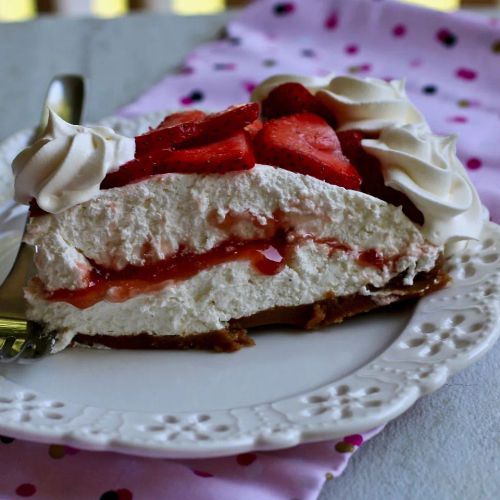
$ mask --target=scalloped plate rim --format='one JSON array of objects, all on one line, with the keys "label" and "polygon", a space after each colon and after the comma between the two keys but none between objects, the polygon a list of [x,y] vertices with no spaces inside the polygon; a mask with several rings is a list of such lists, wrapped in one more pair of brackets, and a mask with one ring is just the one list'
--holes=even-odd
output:
[{"label": "scalloped plate rim", "polygon": [[[199,458],[231,455],[249,451],[282,449],[304,443],[336,438],[349,434],[368,431],[393,419],[408,409],[421,397],[436,390],[444,384],[450,376],[474,362],[491,349],[500,334],[500,258],[487,262],[487,255],[476,265],[481,272],[478,280],[467,274],[475,254],[465,253],[457,254],[449,260],[456,273],[464,275],[453,283],[451,287],[423,299],[419,302],[409,323],[386,350],[353,373],[320,388],[308,391],[303,394],[268,403],[211,412],[210,419],[234,419],[237,426],[252,414],[253,428],[224,439],[214,433],[209,439],[187,439],[180,442],[170,441],[150,435],[144,429],[158,421],[159,413],[113,410],[82,405],[81,413],[74,418],[90,421],[83,426],[35,416],[34,421],[23,421],[22,414],[15,404],[25,400],[6,397],[3,391],[18,391],[21,398],[33,391],[13,383],[0,374],[0,432],[18,438],[47,443],[57,443],[88,450],[111,451],[149,457],[176,458]],[[463,288],[463,304],[468,303],[470,311],[478,310],[487,315],[483,325],[477,320],[469,326],[469,336],[456,334],[469,320],[464,312],[450,316],[441,307],[455,297],[451,292],[460,293]],[[100,122],[123,130],[142,130],[160,120],[165,112],[154,112],[135,118],[111,117]],[[438,318],[446,325],[439,344],[432,340],[433,332],[422,332],[422,325],[432,325],[428,321],[415,326],[415,319],[424,307],[431,310],[424,315]],[[12,135],[0,144],[0,165],[13,152],[6,150],[27,141],[32,131],[27,129]],[[191,412],[175,413],[178,422],[162,422],[165,436],[184,421],[197,431],[204,428],[203,422],[194,421]],[[487,222],[482,246],[489,240],[500,255],[500,226]],[[388,401],[374,398],[373,394],[383,393],[383,389],[370,393],[370,389],[377,388],[375,382],[398,386]],[[423,362],[412,352],[420,346],[439,356],[432,362]],[[109,419],[115,426],[112,431],[101,430],[99,422],[103,419]],[[32,413],[49,413],[40,393],[40,401]],[[480,300],[467,290],[476,290],[479,285],[486,296]],[[439,359],[440,344],[451,350],[449,354]],[[9,420],[2,415],[17,411],[21,417]],[[433,310],[433,302],[441,305],[437,310]],[[449,311],[464,308],[458,304]],[[455,345],[456,353],[448,346]],[[279,408],[288,405],[289,411]],[[392,355],[395,359],[384,359]],[[124,429],[130,427],[128,435]]]}]

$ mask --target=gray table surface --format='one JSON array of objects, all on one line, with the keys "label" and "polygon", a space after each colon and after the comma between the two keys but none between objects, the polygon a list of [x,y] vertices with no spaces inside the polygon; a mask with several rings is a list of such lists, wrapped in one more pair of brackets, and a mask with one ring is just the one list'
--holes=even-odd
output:
[{"label": "gray table surface", "polygon": [[[219,34],[227,18],[227,14],[207,17],[179,17],[137,14],[124,18],[106,21],[89,19],[45,19],[19,24],[0,24],[0,141],[19,129],[35,124],[39,117],[39,107],[50,79],[56,73],[75,72],[84,74],[90,82],[86,119],[92,121],[108,115],[146,90],[166,73],[175,69],[192,47]],[[387,425],[386,429],[356,452],[343,476],[326,482],[320,496],[321,500],[339,498],[356,500],[401,499],[470,499],[474,500],[500,498],[500,393],[497,382],[500,374],[500,344],[477,363],[455,376],[437,392],[420,400],[402,416]]]}]

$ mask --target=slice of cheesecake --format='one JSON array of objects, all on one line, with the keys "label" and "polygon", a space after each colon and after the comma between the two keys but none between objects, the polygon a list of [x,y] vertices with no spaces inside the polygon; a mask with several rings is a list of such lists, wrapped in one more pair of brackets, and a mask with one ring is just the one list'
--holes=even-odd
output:
[{"label": "slice of cheesecake", "polygon": [[[478,198],[463,170],[454,171],[456,158],[449,142],[431,141],[428,128],[405,128],[402,142],[390,126],[380,132],[348,129],[336,134],[337,118],[322,94],[321,100],[299,83],[276,85],[264,99],[262,116],[258,104],[245,104],[211,115],[195,110],[171,115],[155,128],[132,140],[101,127],[72,127],[53,115],[45,136],[14,160],[17,200],[31,204],[32,216],[25,240],[36,248],[37,275],[27,286],[28,317],[57,335],[54,352],[74,343],[115,348],[198,348],[229,352],[253,343],[246,330],[257,325],[288,324],[309,330],[342,321],[348,317],[407,298],[419,297],[445,286],[449,278],[443,270],[444,245],[455,238],[475,238]],[[431,186],[424,180],[426,166],[434,172],[436,154],[428,149],[443,145],[453,162],[441,168],[442,186]],[[454,235],[453,218],[471,222]],[[447,186],[462,197],[460,203],[451,202]],[[399,171],[405,170],[405,182],[391,183]],[[355,116],[367,117],[356,107]],[[377,156],[379,150],[392,152]]]},{"label": "slice of cheesecake", "polygon": [[244,333],[247,325],[288,322],[311,328],[340,321],[345,317],[410,296],[422,294],[443,284],[445,279],[440,267],[440,248],[425,241],[417,227],[396,207],[368,195],[329,184],[312,177],[269,166],[258,165],[249,171],[224,174],[167,174],[129,185],[104,191],[94,199],[56,214],[34,218],[29,227],[27,241],[38,248],[36,259],[39,274],[26,291],[30,318],[61,334],[59,347],[65,347],[71,340],[114,347],[205,347],[228,351],[252,342]]}]

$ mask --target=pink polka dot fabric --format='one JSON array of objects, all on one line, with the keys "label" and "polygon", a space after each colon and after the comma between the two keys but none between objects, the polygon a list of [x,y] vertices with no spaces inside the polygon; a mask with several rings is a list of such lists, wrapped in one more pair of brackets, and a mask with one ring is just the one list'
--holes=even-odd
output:
[{"label": "pink polka dot fabric", "polygon": [[[119,112],[125,117],[158,110],[196,107],[219,109],[238,102],[245,102],[259,81],[275,73],[325,75],[331,72],[386,78],[406,78],[409,96],[424,113],[436,134],[458,134],[458,151],[494,220],[500,223],[500,23],[461,14],[449,15],[383,0],[313,0],[298,0],[291,2],[259,0],[229,23],[227,39],[205,44],[191,53],[179,74],[166,77],[138,100]],[[301,446],[277,452],[247,453],[220,459],[179,461],[130,457],[116,454],[80,451],[56,444],[42,445],[0,437],[0,499],[27,498],[45,499],[74,498],[112,500],[188,498],[192,500],[245,500],[316,499],[324,481],[342,473],[352,453],[381,428],[368,433],[351,435],[340,440]]]},{"label": "pink polka dot fabric", "polygon": [[380,430],[348,436],[341,440],[305,445],[282,451],[247,453],[225,458],[201,460],[173,460],[141,458],[110,453],[80,451],[65,446],[37,444],[0,436],[0,499],[32,498],[39,500],[78,499],[113,500],[185,499],[194,500],[274,500],[289,499],[315,500],[324,482],[340,475],[346,466],[350,456],[368,439]]}]

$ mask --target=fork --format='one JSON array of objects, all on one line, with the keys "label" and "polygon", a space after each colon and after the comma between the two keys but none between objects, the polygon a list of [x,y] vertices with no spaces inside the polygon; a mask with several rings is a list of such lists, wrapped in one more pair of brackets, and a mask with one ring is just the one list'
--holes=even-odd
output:
[{"label": "fork", "polygon": [[[45,332],[42,326],[26,319],[24,301],[22,289],[32,267],[33,251],[27,244],[21,243],[20,249],[12,269],[4,282],[0,287],[0,363],[23,362],[39,358],[50,352],[55,340],[55,334]],[[84,94],[84,79],[78,75],[61,75],[54,78],[49,85],[42,113],[41,123],[35,136],[39,135],[45,128],[49,108],[53,109],[68,122],[76,124],[81,122]]]}]

